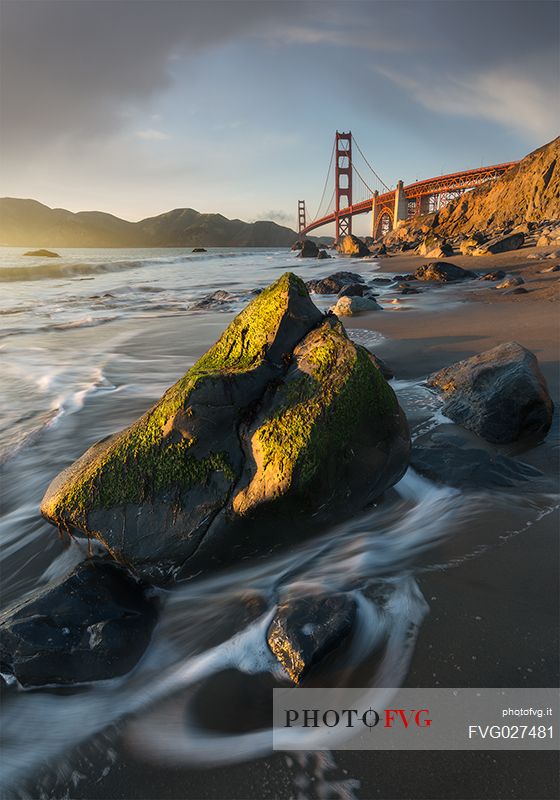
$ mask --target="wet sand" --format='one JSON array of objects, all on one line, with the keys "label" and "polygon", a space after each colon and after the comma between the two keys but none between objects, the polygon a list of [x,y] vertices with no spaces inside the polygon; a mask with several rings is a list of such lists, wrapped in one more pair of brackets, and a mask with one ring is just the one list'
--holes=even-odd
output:
[{"label": "wet sand", "polygon": [[[408,687],[453,686],[547,687],[559,685],[559,516],[557,511],[507,542],[449,570],[420,576],[419,583],[431,609],[421,628],[406,683]],[[536,353],[556,406],[552,427],[543,445],[528,449],[513,444],[499,448],[511,456],[521,451],[523,460],[550,474],[558,476],[560,446],[559,433],[559,304],[560,273],[540,273],[558,261],[526,259],[528,254],[548,254],[553,248],[534,248],[488,257],[451,257],[449,261],[470,270],[500,269],[524,277],[527,294],[509,295],[480,283],[456,290],[453,286],[431,290],[462,300],[450,310],[413,308],[396,314],[379,314],[357,325],[371,326],[390,337],[378,351],[389,362],[397,378],[419,378],[454,362],[513,339]],[[340,753],[337,761],[363,782],[360,797],[456,799],[501,798],[554,798],[560,796],[558,753],[437,753],[402,753],[396,759],[384,753],[375,754],[367,765],[364,754]],[[382,260],[382,270],[403,274],[411,272],[426,260],[407,255]]]}]

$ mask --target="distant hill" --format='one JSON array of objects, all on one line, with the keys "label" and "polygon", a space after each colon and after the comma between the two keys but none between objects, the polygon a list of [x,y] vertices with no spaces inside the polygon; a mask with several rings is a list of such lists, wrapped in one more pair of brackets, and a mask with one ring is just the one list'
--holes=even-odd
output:
[{"label": "distant hill", "polygon": [[[298,238],[295,231],[270,221],[260,221],[248,223],[238,219],[231,220],[219,214],[203,214],[189,208],[177,209],[133,223],[109,214],[95,211],[73,213],[63,209],[54,209],[30,199],[0,198],[0,245],[32,247],[202,247],[224,246],[231,247],[276,247],[291,246]],[[329,242],[333,240],[326,237],[318,241]]]}]

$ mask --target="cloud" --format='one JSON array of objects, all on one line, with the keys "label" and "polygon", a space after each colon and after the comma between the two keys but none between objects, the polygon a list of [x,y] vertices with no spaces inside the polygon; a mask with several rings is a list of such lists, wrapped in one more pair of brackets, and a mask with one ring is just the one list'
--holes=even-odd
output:
[{"label": "cloud", "polygon": [[125,127],[136,112],[148,113],[157,99],[173,85],[173,69],[178,59],[188,63],[197,55],[231,40],[246,37],[263,27],[298,13],[298,4],[290,4],[289,10],[283,3],[217,0],[210,2],[185,2],[113,0],[109,3],[92,0],[69,2],[62,0],[2,0],[2,25],[0,29],[0,57],[2,114],[0,118],[0,136],[5,157],[39,147],[42,151],[72,140],[106,139]]},{"label": "cloud", "polygon": [[135,136],[140,139],[154,141],[161,141],[168,140],[172,137],[163,131],[151,128],[146,129],[135,132]]},{"label": "cloud", "polygon": [[252,221],[273,221],[281,225],[293,225],[294,219],[294,213],[290,214],[282,210],[275,210],[268,210],[256,215]]},{"label": "cloud", "polygon": [[519,63],[473,74],[467,80],[445,75],[433,76],[428,81],[425,76],[420,78],[382,67],[377,70],[400,88],[404,89],[414,100],[432,112],[481,119],[502,125],[510,129],[532,134],[543,139],[554,135],[558,120],[556,105],[553,101],[555,89],[553,80],[531,78],[529,70],[519,70]]}]

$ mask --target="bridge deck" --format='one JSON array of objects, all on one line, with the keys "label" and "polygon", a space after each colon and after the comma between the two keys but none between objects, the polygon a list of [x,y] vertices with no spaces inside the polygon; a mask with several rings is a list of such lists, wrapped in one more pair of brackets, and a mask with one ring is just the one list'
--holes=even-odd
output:
[{"label": "bridge deck", "polygon": [[[404,190],[407,200],[436,195],[451,191],[459,191],[473,188],[487,181],[500,176],[519,162],[506,162],[501,164],[477,168],[426,179],[404,186]],[[346,217],[371,212],[373,199],[368,199],[339,210],[339,216]],[[306,234],[313,230],[336,221],[337,215],[335,211],[308,224],[301,233]],[[394,201],[395,189],[376,196],[380,207],[392,205]]]}]

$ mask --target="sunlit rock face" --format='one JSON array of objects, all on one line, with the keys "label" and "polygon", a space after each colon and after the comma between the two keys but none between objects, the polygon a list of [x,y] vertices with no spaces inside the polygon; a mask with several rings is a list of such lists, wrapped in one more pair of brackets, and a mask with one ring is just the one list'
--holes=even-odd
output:
[{"label": "sunlit rock face", "polygon": [[359,238],[351,234],[343,236],[337,243],[336,246],[337,251],[341,254],[350,256],[359,257],[370,256],[370,251],[366,244]]},{"label": "sunlit rock face", "polygon": [[269,549],[290,538],[317,530],[322,523],[353,514],[398,480],[407,468],[410,442],[406,421],[394,394],[366,350],[350,341],[337,317],[324,317],[311,301],[305,283],[289,272],[257,296],[231,323],[214,346],[131,427],[95,445],[56,478],[47,491],[40,511],[62,530],[98,538],[115,558],[158,584]]}]

